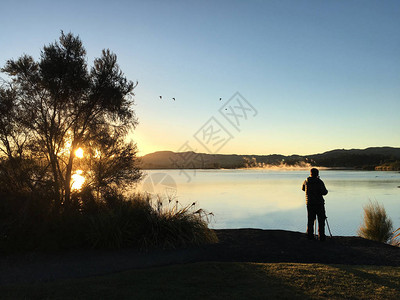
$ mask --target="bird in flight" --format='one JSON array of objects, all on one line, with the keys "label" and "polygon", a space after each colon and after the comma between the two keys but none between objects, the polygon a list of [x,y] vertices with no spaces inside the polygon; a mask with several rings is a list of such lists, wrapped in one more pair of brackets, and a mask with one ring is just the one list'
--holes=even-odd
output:
[{"label": "bird in flight", "polygon": [[174,100],[175,102],[175,98],[171,98]]},{"label": "bird in flight", "polygon": [[159,96],[160,99],[162,99],[162,96]]},{"label": "bird in flight", "polygon": [[221,99],[223,98],[219,98],[219,101],[223,100]]}]

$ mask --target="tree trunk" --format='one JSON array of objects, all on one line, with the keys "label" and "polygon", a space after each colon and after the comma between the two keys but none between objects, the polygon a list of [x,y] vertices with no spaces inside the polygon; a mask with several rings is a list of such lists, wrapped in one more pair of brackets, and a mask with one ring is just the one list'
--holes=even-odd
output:
[{"label": "tree trunk", "polygon": [[65,197],[64,202],[65,200],[65,204],[67,207],[70,203],[71,197],[71,185],[72,169],[74,156],[75,146],[73,142],[69,158],[69,159],[66,170],[65,181]]},{"label": "tree trunk", "polygon": [[50,151],[49,152],[50,161],[54,179],[54,185],[55,201],[54,210],[57,212],[59,212],[61,206],[62,200],[62,194],[60,188],[61,186],[59,180],[57,165],[56,160],[57,159],[55,155],[55,154]]}]

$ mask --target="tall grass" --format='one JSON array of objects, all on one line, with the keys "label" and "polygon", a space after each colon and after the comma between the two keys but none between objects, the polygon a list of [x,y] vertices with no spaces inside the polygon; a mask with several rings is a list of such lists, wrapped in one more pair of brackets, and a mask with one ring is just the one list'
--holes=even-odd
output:
[{"label": "tall grass", "polygon": [[213,230],[208,228],[209,214],[191,204],[182,208],[180,203],[171,199],[153,198],[149,195],[141,194],[126,196],[113,192],[105,195],[101,201],[95,200],[90,191],[85,190],[73,196],[72,206],[58,213],[54,213],[51,208],[51,202],[38,195],[21,195],[17,197],[5,196],[0,198],[0,251],[11,252],[29,250],[53,250],[77,248],[101,248],[114,249],[124,247],[135,247],[140,249],[159,248],[171,248],[217,242],[217,238]]},{"label": "tall grass", "polygon": [[159,197],[153,198],[149,195],[142,194],[138,194],[115,202],[112,209],[104,210],[90,218],[88,233],[88,238],[92,247],[101,248],[118,248],[126,246],[133,246],[141,249],[158,248],[171,248],[217,242],[217,237],[213,230],[208,228],[209,215],[202,210],[194,210],[194,204],[179,208],[179,202],[174,201],[175,205],[166,205],[163,203],[172,203],[172,199],[163,199]]},{"label": "tall grass", "polygon": [[209,219],[212,214],[208,213],[201,209],[196,209],[196,204],[194,203],[182,207],[179,202],[171,199],[163,199],[158,196],[152,206],[154,208],[150,216],[150,222],[147,234],[143,235],[144,238],[141,242],[143,247],[147,248],[159,245],[165,248],[175,247],[177,245],[182,246],[197,245],[217,242],[216,233],[208,228]]},{"label": "tall grass", "polygon": [[392,220],[387,216],[386,212],[384,207],[377,202],[370,202],[364,207],[364,213],[363,222],[357,231],[358,235],[364,238],[380,242],[386,243],[391,239],[393,230]]}]

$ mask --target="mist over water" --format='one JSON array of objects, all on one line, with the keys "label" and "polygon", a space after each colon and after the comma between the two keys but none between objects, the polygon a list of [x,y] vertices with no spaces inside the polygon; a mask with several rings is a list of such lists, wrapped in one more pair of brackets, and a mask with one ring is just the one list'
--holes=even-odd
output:
[{"label": "mist over water", "polygon": [[[306,226],[306,210],[304,193],[301,189],[302,182],[309,176],[309,169],[283,169],[259,168],[255,169],[217,170],[145,170],[146,176],[143,182],[147,181],[146,185],[139,184],[136,190],[148,190],[150,181],[152,188],[152,192],[168,195],[175,196],[181,205],[188,205],[196,201],[198,207],[213,213],[214,217],[210,225],[213,228],[248,228],[279,229],[305,232]],[[320,175],[329,192],[325,197],[327,216],[333,235],[356,235],[356,231],[362,221],[363,207],[370,200],[375,200],[384,205],[388,215],[392,218],[395,228],[400,227],[400,172],[355,171],[321,170]],[[157,180],[149,181],[150,177]]]},{"label": "mist over water", "polygon": [[[325,167],[316,167],[311,165],[310,163],[300,162],[294,165],[288,164],[282,162],[278,165],[260,163],[258,167],[253,167],[250,169],[257,170],[282,170],[286,171],[301,170],[305,170],[309,171],[313,167],[317,168],[321,170],[324,169],[328,169]],[[246,169],[248,168],[244,168],[242,169]]]}]

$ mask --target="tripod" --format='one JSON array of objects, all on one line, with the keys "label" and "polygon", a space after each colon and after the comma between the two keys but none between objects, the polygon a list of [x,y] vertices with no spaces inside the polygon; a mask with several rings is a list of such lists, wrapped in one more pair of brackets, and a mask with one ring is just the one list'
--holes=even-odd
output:
[{"label": "tripod", "polygon": [[317,217],[314,221],[314,239],[317,240],[318,239],[317,226]]},{"label": "tripod", "polygon": [[[314,221],[314,238],[317,239],[318,239],[317,226],[317,222],[318,218],[317,217]],[[325,220],[327,225],[331,240],[333,238],[330,228],[329,224],[327,219],[328,219],[325,215]]]},{"label": "tripod", "polygon": [[327,218],[328,219],[325,215],[325,219],[329,232],[331,240],[333,238],[329,225]]}]

